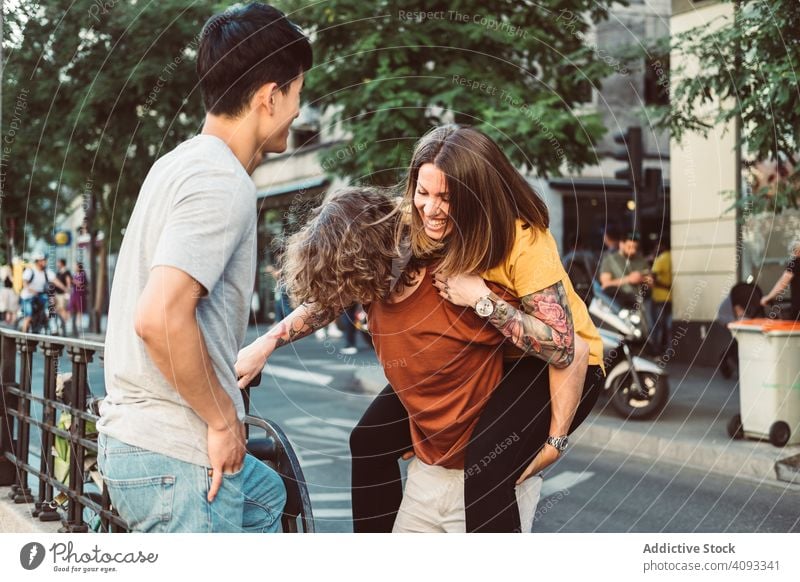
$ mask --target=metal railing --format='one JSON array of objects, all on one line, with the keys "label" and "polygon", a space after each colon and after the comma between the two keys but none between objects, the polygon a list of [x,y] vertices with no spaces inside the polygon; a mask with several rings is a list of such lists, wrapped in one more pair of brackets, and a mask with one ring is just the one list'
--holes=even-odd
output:
[{"label": "metal railing", "polygon": [[[91,394],[88,381],[88,366],[96,356],[102,358],[104,344],[100,342],[24,333],[0,328],[0,486],[11,486],[10,496],[15,503],[34,503],[32,515],[42,521],[62,521],[61,532],[75,533],[92,531],[115,532],[127,531],[127,525],[112,508],[110,498],[104,483],[100,492],[87,490],[87,459],[97,455],[96,433],[90,435],[86,429],[98,420],[98,410],[89,410]],[[264,430],[266,438],[248,439],[248,451],[277,470],[287,487],[287,503],[282,518],[283,532],[298,532],[298,518],[304,532],[314,532],[314,524],[309,495],[298,460],[287,437],[278,426],[267,420],[247,415],[248,435],[251,428]],[[56,478],[52,451],[57,439],[69,446],[67,483]],[[59,360],[65,352],[70,361],[72,378],[60,400],[56,394]],[[43,385],[40,396],[33,387],[34,354],[39,350],[44,358]],[[31,428],[37,428],[40,433],[39,468],[31,464]],[[69,427],[58,428],[57,413],[67,413],[70,418]],[[33,404],[41,408],[41,413],[34,415],[31,411]],[[31,480],[38,485],[35,496],[30,486]],[[66,500],[66,504],[56,502],[58,497]],[[249,407],[249,388],[245,400]]]}]

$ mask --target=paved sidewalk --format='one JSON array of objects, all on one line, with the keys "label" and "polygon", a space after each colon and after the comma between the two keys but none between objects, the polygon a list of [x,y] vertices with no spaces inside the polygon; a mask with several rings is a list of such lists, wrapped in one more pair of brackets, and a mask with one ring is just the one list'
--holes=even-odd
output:
[{"label": "paved sidewalk", "polygon": [[[728,437],[726,426],[729,420],[739,412],[739,396],[738,383],[734,380],[726,380],[713,368],[673,364],[668,367],[670,387],[670,400],[661,415],[656,419],[645,421],[624,420],[615,413],[606,398],[602,395],[595,410],[573,436],[572,442],[579,445],[644,458],[656,463],[666,462],[728,475],[779,483],[777,462],[800,454],[800,445],[778,448],[765,441],[743,440],[734,441]],[[387,384],[382,371],[378,366],[361,370],[356,375],[364,391],[377,393]],[[784,463],[781,467],[780,481],[792,480],[800,487],[799,471]]]},{"label": "paved sidewalk", "polygon": [[32,516],[31,512],[35,509],[33,504],[15,504],[9,497],[11,487],[0,487],[0,532],[5,533],[57,533],[61,526],[61,522],[42,522]]}]

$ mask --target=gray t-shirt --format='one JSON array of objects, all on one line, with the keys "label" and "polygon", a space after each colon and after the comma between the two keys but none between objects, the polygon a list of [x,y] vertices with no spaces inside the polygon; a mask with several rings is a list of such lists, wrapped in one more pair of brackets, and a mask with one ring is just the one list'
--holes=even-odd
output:
[{"label": "gray t-shirt", "polygon": [[[603,257],[600,270],[600,273],[610,273],[613,280],[624,277],[633,272],[638,271],[644,273],[650,270],[647,260],[637,254],[630,258],[626,257],[617,251],[606,253]],[[637,292],[637,286],[626,283],[619,287],[624,292],[634,294]]]},{"label": "gray t-shirt", "polygon": [[134,328],[136,306],[152,268],[159,265],[175,267],[187,273],[209,292],[199,300],[196,314],[217,378],[234,402],[240,419],[244,420],[244,408],[234,369],[237,354],[244,342],[255,275],[257,209],[254,183],[233,153],[221,139],[209,135],[198,135],[156,161],[145,179],[121,245],[112,286],[105,347],[105,380],[107,395],[103,402],[98,430],[123,442],[198,465],[209,466],[207,450],[207,425],[179,395],[150,359]]}]

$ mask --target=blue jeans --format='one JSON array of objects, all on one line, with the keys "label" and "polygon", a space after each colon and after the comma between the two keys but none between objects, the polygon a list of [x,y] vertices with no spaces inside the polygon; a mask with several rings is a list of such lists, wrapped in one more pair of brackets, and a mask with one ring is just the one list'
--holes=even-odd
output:
[{"label": "blue jeans", "polygon": [[222,484],[213,503],[208,503],[207,496],[211,483],[208,467],[192,464],[124,443],[101,433],[98,442],[98,466],[108,488],[113,506],[134,532],[185,532],[200,533],[227,532],[248,533],[281,531],[280,519],[286,500],[286,490],[280,476],[272,469],[251,455],[246,455],[242,469],[237,474],[224,474]]},{"label": "blue jeans", "polygon": [[47,293],[40,293],[36,295],[28,298],[23,298],[21,302],[23,317],[32,317],[34,312],[34,303],[39,301],[42,310],[46,311],[47,309],[49,298]]}]

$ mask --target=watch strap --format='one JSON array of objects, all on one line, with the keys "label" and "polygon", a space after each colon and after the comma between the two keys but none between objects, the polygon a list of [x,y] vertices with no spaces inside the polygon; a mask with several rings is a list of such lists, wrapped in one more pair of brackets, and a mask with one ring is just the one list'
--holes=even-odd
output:
[{"label": "watch strap", "polygon": [[547,436],[546,443],[557,449],[561,454],[566,450],[568,442],[568,435],[554,436]]}]

